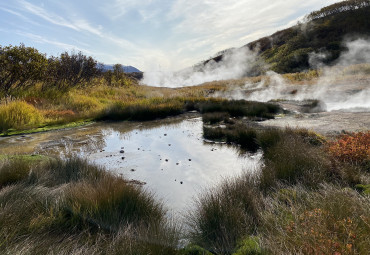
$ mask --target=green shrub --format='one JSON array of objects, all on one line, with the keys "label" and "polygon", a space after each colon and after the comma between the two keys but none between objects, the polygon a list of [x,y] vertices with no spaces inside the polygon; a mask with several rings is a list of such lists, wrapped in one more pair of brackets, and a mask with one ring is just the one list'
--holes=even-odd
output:
[{"label": "green shrub", "polygon": [[5,131],[9,129],[21,129],[38,126],[43,122],[43,118],[39,111],[33,106],[22,101],[15,101],[8,104],[0,105],[0,131]]}]

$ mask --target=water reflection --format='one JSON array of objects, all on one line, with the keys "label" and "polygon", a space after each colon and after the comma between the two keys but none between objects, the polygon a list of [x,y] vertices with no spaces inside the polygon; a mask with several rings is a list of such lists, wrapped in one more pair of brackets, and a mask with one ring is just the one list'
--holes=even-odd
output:
[{"label": "water reflection", "polygon": [[237,148],[223,144],[206,143],[202,137],[202,119],[196,116],[176,118],[158,121],[139,123],[126,122],[114,123],[101,123],[77,129],[65,130],[22,137],[1,138],[0,143],[0,153],[8,153],[12,151],[27,153],[52,154],[77,154],[120,174],[129,179],[138,180],[146,183],[145,187],[156,193],[158,197],[164,200],[168,207],[176,211],[181,211],[188,207],[195,195],[208,186],[214,185],[224,178],[241,174],[243,170],[250,171],[257,169],[260,163],[261,154],[249,155],[240,155]]}]

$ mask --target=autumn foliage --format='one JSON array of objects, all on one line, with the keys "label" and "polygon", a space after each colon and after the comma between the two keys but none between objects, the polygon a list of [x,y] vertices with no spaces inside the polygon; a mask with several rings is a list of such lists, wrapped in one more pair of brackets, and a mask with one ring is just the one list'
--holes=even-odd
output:
[{"label": "autumn foliage", "polygon": [[365,132],[360,132],[346,135],[342,135],[338,140],[329,143],[328,150],[331,155],[335,158],[341,161],[358,164],[366,164],[370,162],[370,130]]}]

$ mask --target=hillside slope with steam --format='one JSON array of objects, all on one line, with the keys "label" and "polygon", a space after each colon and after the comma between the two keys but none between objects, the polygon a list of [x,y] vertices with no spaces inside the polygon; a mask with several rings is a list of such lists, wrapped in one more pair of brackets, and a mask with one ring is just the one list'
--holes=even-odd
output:
[{"label": "hillside slope with steam", "polygon": [[[288,73],[301,71],[313,67],[317,67],[318,63],[322,63],[326,65],[334,64],[341,54],[347,50],[347,48],[344,43],[360,37],[364,38],[370,36],[370,0],[350,0],[334,4],[312,13],[306,16],[305,21],[287,29],[277,32],[271,35],[252,42],[242,47],[257,52],[258,56],[269,66],[269,69],[279,73]],[[256,75],[263,71],[264,65],[257,65],[247,74],[252,75]],[[202,63],[205,65],[211,61],[219,62],[224,60],[227,52],[215,57]]]}]

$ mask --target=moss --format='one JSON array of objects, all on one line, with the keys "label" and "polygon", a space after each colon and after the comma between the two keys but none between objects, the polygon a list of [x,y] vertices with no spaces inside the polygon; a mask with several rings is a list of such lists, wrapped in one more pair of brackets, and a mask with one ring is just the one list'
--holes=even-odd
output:
[{"label": "moss", "polygon": [[363,194],[368,195],[370,195],[370,184],[357,184],[356,186],[355,184],[355,189]]},{"label": "moss", "polygon": [[249,236],[240,243],[239,246],[237,250],[233,255],[260,255],[264,254],[259,244],[259,238],[255,236]]},{"label": "moss", "polygon": [[84,120],[82,121],[78,121],[65,124],[57,125],[53,125],[41,127],[36,128],[27,130],[18,130],[10,129],[3,133],[0,133],[0,137],[3,137],[16,135],[29,134],[44,132],[69,128],[79,127],[87,125],[93,123],[93,121],[91,120]]}]

